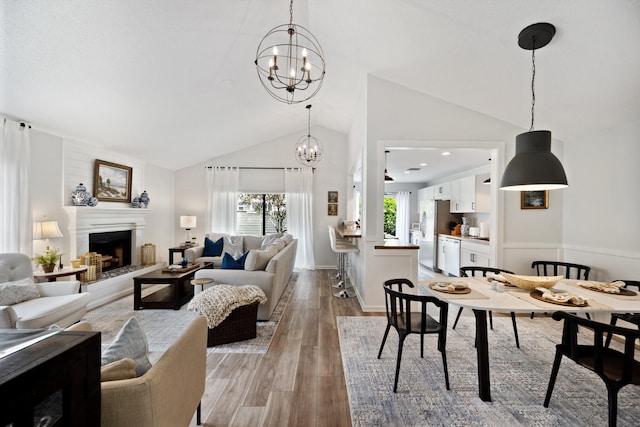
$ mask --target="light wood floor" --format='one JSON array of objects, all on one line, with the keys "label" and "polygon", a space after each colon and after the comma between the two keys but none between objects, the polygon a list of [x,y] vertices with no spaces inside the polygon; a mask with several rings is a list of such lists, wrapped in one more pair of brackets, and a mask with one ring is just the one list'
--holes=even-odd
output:
[{"label": "light wood floor", "polygon": [[202,426],[351,426],[351,422],[336,325],[336,316],[384,315],[381,313],[363,313],[356,299],[340,299],[333,297],[334,270],[305,271],[300,272],[294,292],[286,308],[269,349],[265,355],[253,354],[213,354],[208,357],[206,387],[202,402]]}]

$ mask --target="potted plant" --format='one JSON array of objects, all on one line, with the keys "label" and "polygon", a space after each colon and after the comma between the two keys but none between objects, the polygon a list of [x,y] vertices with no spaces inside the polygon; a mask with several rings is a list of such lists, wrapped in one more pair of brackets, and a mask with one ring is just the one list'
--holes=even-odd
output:
[{"label": "potted plant", "polygon": [[42,268],[45,273],[49,273],[53,271],[57,263],[60,259],[62,255],[57,249],[53,249],[48,251],[43,255],[37,255],[32,258],[37,264],[42,266]]}]

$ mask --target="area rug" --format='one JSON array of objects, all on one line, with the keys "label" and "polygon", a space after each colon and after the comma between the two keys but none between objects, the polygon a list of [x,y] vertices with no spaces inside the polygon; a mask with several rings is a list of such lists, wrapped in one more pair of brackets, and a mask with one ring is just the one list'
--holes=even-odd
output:
[{"label": "area rug", "polygon": [[[198,314],[187,309],[187,304],[183,305],[180,310],[160,309],[153,309],[133,310],[133,293],[92,310],[87,313],[82,320],[91,322],[95,330],[101,331],[103,347],[109,344],[126,321],[132,317],[136,317],[144,330],[147,338],[150,354],[161,354],[172,344]],[[257,321],[257,338],[216,346],[207,348],[208,353],[266,353],[276,330],[278,323],[294,289],[298,275],[294,272],[273,313],[268,321]],[[143,288],[143,296],[154,291],[155,287]]]},{"label": "area rug", "polygon": [[[405,341],[397,393],[393,393],[393,388],[398,340],[395,330],[390,331],[381,359],[376,359],[386,324],[386,317],[338,317],[339,338],[353,426],[607,426],[608,411],[606,387],[599,377],[565,358],[562,362],[549,408],[543,408],[543,403],[555,352],[555,345],[561,338],[561,322],[542,317],[531,319],[518,317],[518,326],[521,348],[515,346],[510,317],[498,318],[494,317],[494,330],[489,332],[489,344],[492,402],[482,402],[478,396],[476,352],[474,346],[474,325],[473,316],[461,321],[455,330],[448,329],[447,352],[451,390],[446,390],[441,356],[436,347],[436,336],[425,336],[425,357],[421,360],[419,351],[420,341],[419,335],[410,335]],[[636,426],[640,417],[640,387],[630,385],[620,390],[618,406],[618,426]]]}]

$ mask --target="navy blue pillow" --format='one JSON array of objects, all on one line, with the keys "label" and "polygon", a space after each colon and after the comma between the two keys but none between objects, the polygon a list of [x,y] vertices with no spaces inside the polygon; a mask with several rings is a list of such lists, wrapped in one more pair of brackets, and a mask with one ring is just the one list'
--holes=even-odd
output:
[{"label": "navy blue pillow", "polygon": [[205,242],[204,246],[203,257],[217,257],[222,255],[223,245],[223,238],[221,237],[218,241],[214,242],[206,236],[205,238]]},{"label": "navy blue pillow", "polygon": [[221,269],[236,269],[243,270],[245,264],[246,258],[249,252],[244,253],[243,255],[236,260],[229,253],[225,252],[222,262]]}]

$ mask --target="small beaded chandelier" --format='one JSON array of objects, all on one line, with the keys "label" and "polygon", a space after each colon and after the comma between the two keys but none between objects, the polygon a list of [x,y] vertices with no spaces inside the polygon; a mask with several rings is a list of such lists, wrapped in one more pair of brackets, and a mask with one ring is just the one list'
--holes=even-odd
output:
[{"label": "small beaded chandelier", "polygon": [[325,74],[325,62],[323,52],[317,40],[309,30],[293,23],[293,0],[290,1],[290,22],[276,27],[269,31],[262,39],[257,49],[255,63],[260,81],[269,94],[277,100],[291,104],[303,102],[314,96],[320,90]]},{"label": "small beaded chandelier", "polygon": [[311,167],[318,163],[321,159],[322,155],[322,148],[319,140],[310,134],[310,112],[312,105],[308,105],[305,107],[309,110],[308,127],[308,133],[300,137],[297,142],[295,148],[295,155],[298,162],[304,166]]}]

